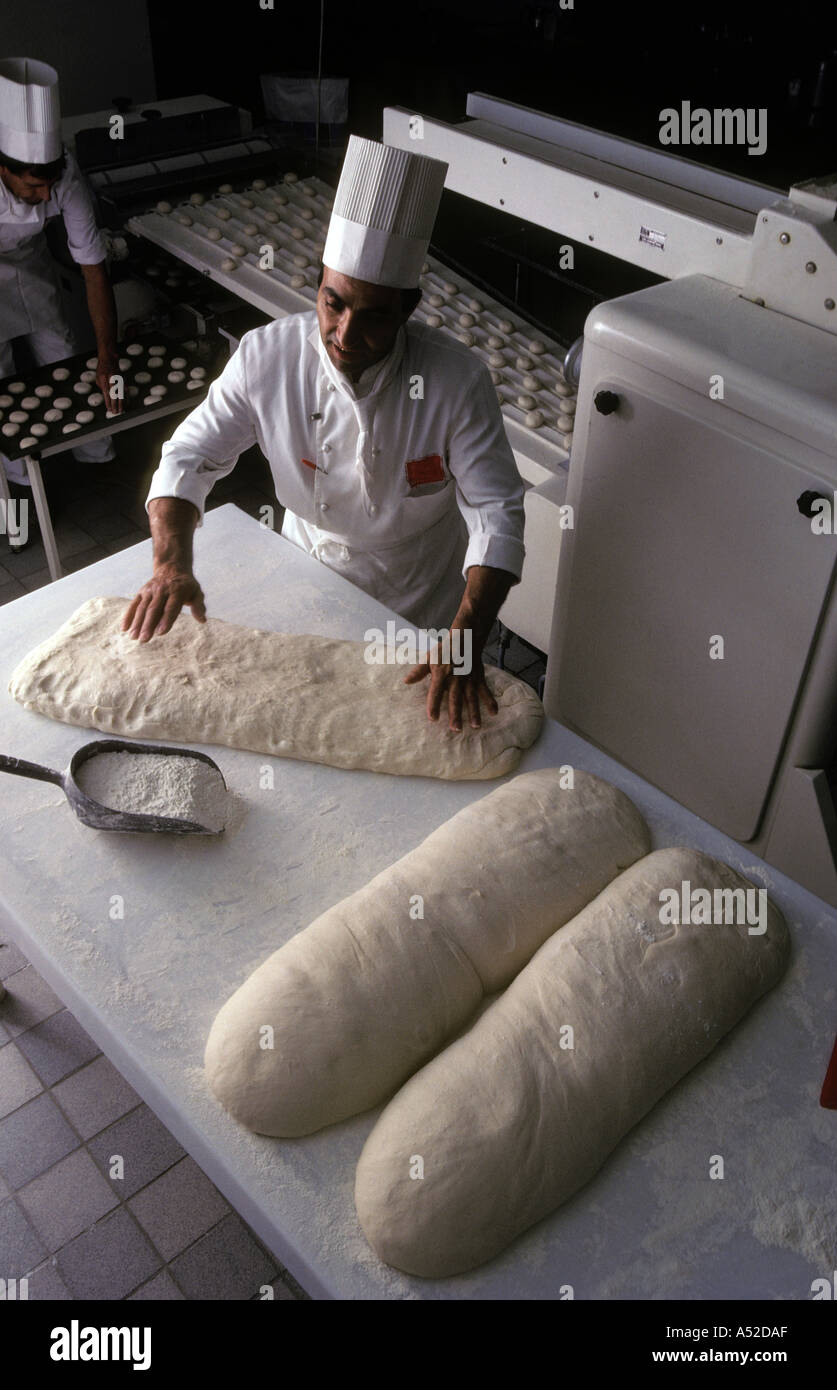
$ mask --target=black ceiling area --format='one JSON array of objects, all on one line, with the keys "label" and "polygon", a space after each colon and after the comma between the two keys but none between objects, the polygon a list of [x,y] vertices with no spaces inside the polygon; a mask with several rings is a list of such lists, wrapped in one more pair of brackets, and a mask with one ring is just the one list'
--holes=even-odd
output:
[{"label": "black ceiling area", "polygon": [[261,111],[260,73],[332,74],[349,78],[349,129],[379,139],[383,106],[401,105],[449,122],[464,118],[466,93],[477,90],[647,144],[658,143],[661,110],[688,101],[693,108],[766,108],[768,133],[767,151],[754,157],[740,146],[706,146],[678,151],[700,162],[781,187],[837,166],[837,8],[808,3],[773,9],[761,3],[720,3],[710,0],[661,7],[563,0],[466,0],[408,4],[368,0],[354,6],[310,3],[294,9],[278,1],[272,10],[255,3],[235,7],[228,17],[203,20],[193,5],[148,0],[158,99],[202,92],[246,106],[258,121]]}]

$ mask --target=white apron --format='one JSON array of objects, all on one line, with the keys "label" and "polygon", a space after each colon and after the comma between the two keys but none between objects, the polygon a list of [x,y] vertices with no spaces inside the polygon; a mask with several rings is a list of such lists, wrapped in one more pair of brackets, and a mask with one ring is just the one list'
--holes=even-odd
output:
[{"label": "white apron", "polygon": [[[63,327],[65,318],[55,263],[50,253],[40,218],[23,215],[13,221],[0,224],[0,343],[41,329]],[[28,213],[37,213],[37,209],[22,205]]]}]

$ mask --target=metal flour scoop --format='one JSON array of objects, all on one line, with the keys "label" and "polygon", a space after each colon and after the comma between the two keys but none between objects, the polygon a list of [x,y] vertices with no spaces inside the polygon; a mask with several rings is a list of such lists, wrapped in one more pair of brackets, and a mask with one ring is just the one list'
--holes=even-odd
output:
[{"label": "metal flour scoop", "polygon": [[142,832],[163,832],[183,834],[218,834],[223,832],[192,821],[151,814],[111,809],[88,796],[77,783],[76,774],[84,763],[100,754],[121,752],[193,759],[199,760],[216,771],[225,789],[223,774],[212,759],[203,753],[174,747],[136,743],[119,740],[99,740],[82,746],[74,754],[66,771],[62,772],[7,755],[0,755],[0,771],[57,784],[62,787],[75,814],[85,825],[100,830]]}]

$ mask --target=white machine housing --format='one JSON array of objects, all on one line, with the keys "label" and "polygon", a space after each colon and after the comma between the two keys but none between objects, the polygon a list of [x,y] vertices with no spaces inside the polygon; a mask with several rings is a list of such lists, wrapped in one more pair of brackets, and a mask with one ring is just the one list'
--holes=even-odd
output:
[{"label": "white machine housing", "polygon": [[837,492],[837,337],[752,304],[731,287],[696,275],[600,305],[587,319],[576,428],[567,495],[575,526],[563,534],[545,699],[548,711],[727,833],[837,905],[836,824],[828,772],[837,750],[837,540],[832,523]]},{"label": "white machine housing", "polygon": [[[548,712],[837,907],[837,599],[835,595],[837,448],[837,179],[811,180],[788,194],[481,94],[470,95],[467,121],[453,126],[395,108],[384,112],[384,139],[407,145],[420,135],[422,151],[450,162],[447,187],[668,277],[668,282],[597,306],[586,320],[580,384],[567,487],[533,535],[527,525],[525,578],[500,616],[516,630],[514,596],[555,587],[544,701]],[[572,529],[561,526],[558,503],[572,508]]]}]

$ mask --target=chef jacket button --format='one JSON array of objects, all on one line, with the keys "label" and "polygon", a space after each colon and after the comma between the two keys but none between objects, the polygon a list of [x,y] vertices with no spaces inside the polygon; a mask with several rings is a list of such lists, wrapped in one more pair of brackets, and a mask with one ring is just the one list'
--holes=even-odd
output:
[{"label": "chef jacket button", "polygon": [[370,515],[375,516],[378,512],[378,508],[376,504],[372,504],[369,509]]},{"label": "chef jacket button", "polygon": [[381,451],[380,447],[376,446],[372,448],[372,452],[373,456],[379,455]]},{"label": "chef jacket button", "polygon": [[333,383],[329,383],[327,387],[328,392],[332,392],[336,389],[334,384]]},{"label": "chef jacket button", "polygon": [[318,506],[321,511],[327,511],[329,508],[329,504],[323,501],[318,503]]},{"label": "chef jacket button", "polygon": [[328,444],[324,444],[322,447],[322,452],[327,453],[331,452],[331,446]]}]

